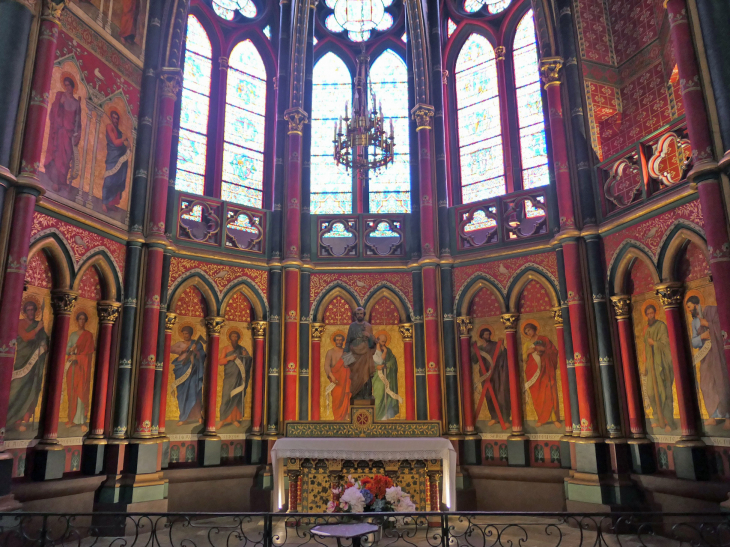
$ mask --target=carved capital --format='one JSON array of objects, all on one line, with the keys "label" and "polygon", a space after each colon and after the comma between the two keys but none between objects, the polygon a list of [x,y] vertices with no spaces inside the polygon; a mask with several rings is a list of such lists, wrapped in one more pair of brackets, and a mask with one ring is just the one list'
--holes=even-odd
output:
[{"label": "carved capital", "polygon": [[414,333],[414,328],[413,324],[408,323],[404,324],[399,324],[399,332],[404,342],[412,342]]},{"label": "carved capital", "polygon": [[224,325],[226,321],[223,317],[209,316],[204,319],[208,335],[220,335],[221,330]]},{"label": "carved capital", "polygon": [[553,315],[554,323],[556,327],[563,327],[562,307],[558,306],[559,307],[555,307],[551,308],[551,310]]},{"label": "carved capital", "polygon": [[310,325],[311,333],[311,337],[313,341],[320,341],[325,329],[325,323],[311,323]]},{"label": "carved capital", "polygon": [[433,106],[419,103],[412,109],[411,114],[414,121],[416,121],[416,130],[419,131],[423,129],[428,130],[432,129],[432,119],[435,113],[435,110]]},{"label": "carved capital", "polygon": [[174,326],[176,322],[178,317],[177,314],[171,312],[167,312],[169,313],[166,313],[165,326],[165,331],[168,332],[172,332]]},{"label": "carved capital", "polygon": [[121,309],[121,303],[110,301],[99,301],[97,304],[97,311],[99,319],[102,324],[114,324],[119,316]]},{"label": "carved capital", "polygon": [[499,317],[505,327],[505,331],[510,332],[516,332],[517,328],[517,324],[519,319],[519,314],[504,314]]},{"label": "carved capital", "polygon": [[614,308],[615,315],[617,319],[625,319],[630,317],[631,311],[631,297],[628,295],[617,295],[611,297],[611,303],[613,304]]},{"label": "carved capital", "polygon": [[61,289],[51,290],[51,304],[54,314],[66,315],[70,315],[72,312],[78,296],[77,292]]},{"label": "carved capital", "polygon": [[180,91],[182,83],[182,72],[176,68],[165,68],[162,70],[161,77],[162,84],[161,91],[162,97],[169,98],[176,100]]},{"label": "carved capital", "polygon": [[267,321],[255,321],[250,324],[253,331],[253,339],[261,339],[265,338],[265,334],[267,325]]},{"label": "carved capital", "polygon": [[548,57],[541,60],[540,70],[541,78],[544,84],[546,89],[552,85],[560,85],[560,71],[563,65],[563,59],[560,57]]},{"label": "carved capital", "polygon": [[682,306],[683,291],[683,287],[682,283],[676,282],[668,282],[670,283],[665,283],[655,286],[657,296],[659,296],[662,306],[666,309],[678,308]]},{"label": "carved capital", "polygon": [[304,124],[308,123],[308,114],[303,109],[296,107],[285,111],[284,116],[285,119],[288,123],[288,134],[293,134],[302,135]]},{"label": "carved capital", "polygon": [[498,46],[495,48],[495,52],[496,60],[499,61],[503,61],[505,60],[506,48],[503,46]]},{"label": "carved capital", "polygon": [[42,16],[43,18],[52,20],[56,22],[60,21],[61,14],[66,5],[66,0],[62,0],[59,2],[52,0],[45,0],[43,4],[43,11]]},{"label": "carved capital", "polygon": [[457,317],[456,321],[459,328],[459,333],[460,337],[469,337],[470,333],[473,328],[472,318],[469,316],[461,316]]}]

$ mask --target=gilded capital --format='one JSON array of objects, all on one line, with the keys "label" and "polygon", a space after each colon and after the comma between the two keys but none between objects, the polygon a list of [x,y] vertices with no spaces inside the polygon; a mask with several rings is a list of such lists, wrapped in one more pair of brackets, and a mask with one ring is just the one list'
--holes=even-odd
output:
[{"label": "gilded capital", "polygon": [[74,306],[78,297],[78,293],[76,292],[62,289],[51,290],[51,304],[54,314],[69,315],[72,313]]},{"label": "gilded capital", "polygon": [[176,68],[163,68],[161,75],[162,86],[161,91],[162,96],[168,98],[177,99],[182,83],[182,72]]},{"label": "gilded capital", "polygon": [[461,316],[457,317],[456,321],[459,328],[459,333],[460,337],[468,337],[473,327],[472,318],[469,316]]},{"label": "gilded capital", "polygon": [[416,131],[419,131],[423,129],[430,130],[432,126],[432,119],[435,113],[435,110],[433,106],[419,103],[412,109],[411,114],[414,121],[416,121]]},{"label": "gilded capital", "polygon": [[506,331],[511,332],[516,332],[517,328],[517,324],[519,319],[519,314],[504,314],[499,317],[504,326]]},{"label": "gilded capital", "polygon": [[628,295],[617,295],[611,297],[611,301],[614,307],[615,315],[617,319],[625,319],[630,317],[631,311],[631,297]]},{"label": "gilded capital", "polygon": [[45,0],[43,4],[43,10],[42,17],[48,19],[58,22],[60,19],[62,12],[66,5],[66,0],[62,0],[59,2],[52,0]]},{"label": "gilded capital", "polygon": [[311,323],[310,325],[311,333],[311,337],[313,341],[320,341],[325,329],[325,323]]},{"label": "gilded capital", "polygon": [[121,303],[110,301],[99,301],[97,304],[97,311],[99,319],[102,324],[114,324],[119,316],[121,309]]},{"label": "gilded capital", "polygon": [[167,312],[169,313],[166,313],[165,326],[165,331],[168,332],[172,332],[174,326],[176,322],[178,317],[177,314],[171,312]]},{"label": "gilded capital", "polygon": [[563,65],[563,59],[560,57],[548,57],[541,60],[540,71],[542,80],[545,88],[547,88],[553,85],[560,85],[560,71]]},{"label": "gilded capital", "polygon": [[506,50],[505,46],[498,46],[495,48],[495,52],[496,60],[499,61],[503,61],[505,60]]},{"label": "gilded capital", "polygon": [[261,339],[265,338],[265,334],[267,325],[267,321],[255,321],[250,324],[253,331],[253,339]]},{"label": "gilded capital", "polygon": [[413,340],[413,331],[414,327],[413,324],[408,323],[404,324],[399,324],[399,332],[404,342],[409,341],[409,342]]},{"label": "gilded capital", "polygon": [[558,306],[559,307],[555,307],[551,308],[551,310],[553,315],[554,323],[556,327],[563,327],[562,307]]},{"label": "gilded capital", "polygon": [[226,321],[223,317],[209,316],[204,319],[206,327],[207,333],[210,335],[220,335],[221,330],[224,325]]},{"label": "gilded capital", "polygon": [[682,283],[676,282],[668,282],[670,283],[665,283],[655,286],[657,296],[659,296],[662,306],[666,309],[678,308],[682,306],[683,291],[683,287]]},{"label": "gilded capital", "polygon": [[288,134],[296,134],[301,136],[303,131],[303,127],[308,121],[308,114],[302,109],[298,107],[293,108],[285,111],[284,116],[285,120],[288,121]]}]

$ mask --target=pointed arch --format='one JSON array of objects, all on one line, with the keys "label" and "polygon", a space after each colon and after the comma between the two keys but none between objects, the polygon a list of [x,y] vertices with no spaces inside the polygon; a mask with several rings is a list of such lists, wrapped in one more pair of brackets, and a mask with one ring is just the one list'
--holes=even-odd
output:
[{"label": "pointed arch", "polygon": [[73,268],[71,258],[67,251],[54,234],[47,236],[36,241],[30,246],[26,263],[29,263],[31,258],[38,252],[43,252],[48,262],[52,273],[53,289],[70,289]]},{"label": "pointed arch", "polygon": [[515,279],[512,285],[508,290],[509,300],[509,311],[512,313],[518,313],[519,299],[525,287],[532,281],[539,283],[547,292],[552,307],[556,307],[560,305],[557,290],[549,279],[542,274],[532,269],[526,269],[519,277]]},{"label": "pointed arch", "polygon": [[686,227],[677,227],[672,235],[665,242],[659,253],[659,258],[658,262],[661,266],[661,273],[662,281],[668,282],[677,280],[677,270],[679,262],[687,248],[691,244],[697,245],[702,251],[709,266],[710,260],[710,255],[706,240],[700,235],[694,231]]},{"label": "pointed arch", "polygon": [[398,311],[400,323],[404,323],[408,321],[408,314],[399,297],[388,288],[381,288],[370,296],[365,304],[366,319],[370,322],[370,315],[372,310],[375,305],[381,298],[385,298],[394,304],[394,305]]},{"label": "pointed arch", "polygon": [[628,291],[628,282],[631,275],[631,271],[638,260],[642,262],[648,269],[652,277],[654,284],[660,283],[660,278],[656,267],[651,257],[642,250],[634,246],[626,247],[618,261],[615,263],[613,276],[613,291],[615,295],[624,294]]},{"label": "pointed arch", "polygon": [[73,290],[78,290],[79,285],[84,275],[89,268],[95,268],[98,275],[101,281],[102,293],[102,300],[116,301],[120,300],[118,292],[119,284],[115,269],[113,268],[108,256],[103,251],[86,259],[78,269],[74,278],[73,286]]},{"label": "pointed arch", "polygon": [[220,315],[225,317],[225,313],[228,305],[231,299],[235,294],[240,293],[247,298],[254,313],[254,319],[258,321],[265,320],[267,319],[266,308],[261,299],[261,295],[256,292],[249,284],[243,281],[228,289],[223,298],[220,308]]},{"label": "pointed arch", "polygon": [[468,288],[461,298],[461,304],[457,308],[462,316],[470,315],[470,308],[475,297],[483,289],[489,291],[495,298],[500,308],[500,313],[506,313],[507,310],[504,298],[503,296],[496,286],[484,277],[477,277],[469,286]]},{"label": "pointed arch", "polygon": [[199,290],[206,304],[208,316],[218,315],[219,308],[217,304],[217,300],[213,292],[204,279],[196,275],[192,275],[186,279],[175,288],[168,305],[168,310],[174,311],[182,294],[190,287],[194,287]]},{"label": "pointed arch", "polygon": [[326,292],[319,302],[316,303],[316,307],[313,307],[313,312],[312,316],[315,317],[317,322],[323,322],[325,311],[330,302],[339,296],[349,304],[353,312],[357,307],[361,307],[359,302],[343,285],[338,285]]},{"label": "pointed arch", "polygon": [[336,165],[332,156],[332,135],[334,124],[345,109],[346,102],[352,102],[352,76],[346,64],[336,52],[328,51],[314,64],[312,84],[312,105],[311,122],[312,128],[311,149],[311,159],[310,208],[311,214],[346,214],[352,212],[352,175],[342,166]]}]

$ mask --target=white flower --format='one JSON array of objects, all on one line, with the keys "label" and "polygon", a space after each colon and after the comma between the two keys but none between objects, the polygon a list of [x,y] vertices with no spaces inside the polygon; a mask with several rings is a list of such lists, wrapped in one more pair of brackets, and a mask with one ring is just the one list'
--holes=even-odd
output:
[{"label": "white flower", "polygon": [[364,512],[365,504],[365,500],[362,494],[359,489],[355,486],[346,489],[339,501],[347,503],[350,505],[352,512],[360,513]]},{"label": "white flower", "polygon": [[411,500],[409,495],[405,494],[398,501],[394,508],[396,512],[412,512],[416,510],[415,504]]},{"label": "white flower", "polygon": [[386,489],[385,497],[388,502],[394,505],[399,501],[404,494],[399,486],[393,486]]}]

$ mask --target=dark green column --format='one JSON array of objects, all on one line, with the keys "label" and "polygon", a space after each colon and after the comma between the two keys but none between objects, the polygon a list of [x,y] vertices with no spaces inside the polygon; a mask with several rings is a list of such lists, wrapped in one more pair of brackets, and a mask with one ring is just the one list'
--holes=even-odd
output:
[{"label": "dark green column", "polygon": [[[299,383],[298,387],[299,397],[299,420],[309,420],[309,396],[310,374],[309,349],[310,345],[309,298],[310,286],[310,272],[303,270],[300,274],[300,313],[299,336]],[[313,363],[312,366],[318,366],[318,363]]]},{"label": "dark green column", "polygon": [[412,271],[413,294],[415,295],[413,309],[414,339],[413,344],[414,348],[416,401],[416,416],[417,420],[428,420],[428,396],[425,359],[425,343],[423,316],[423,304],[420,295],[422,295],[422,276],[421,269],[418,268]]},{"label": "dark green column", "polygon": [[270,273],[269,298],[270,305],[269,326],[269,355],[267,373],[267,417],[266,421],[267,425],[266,432],[270,434],[275,434],[279,433],[280,405],[281,341],[281,327],[280,316],[281,310],[282,272],[280,266],[272,269]]}]

